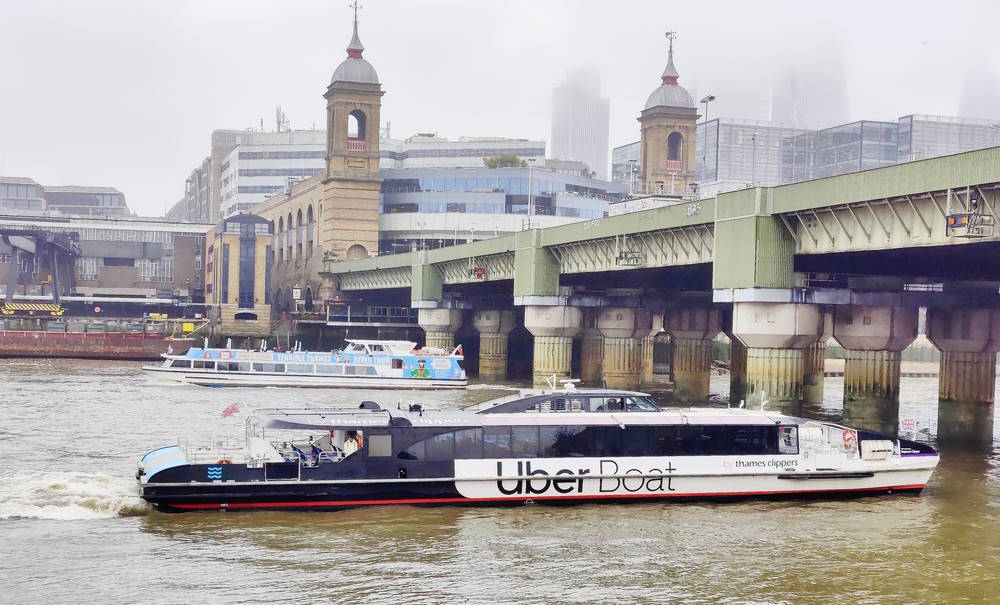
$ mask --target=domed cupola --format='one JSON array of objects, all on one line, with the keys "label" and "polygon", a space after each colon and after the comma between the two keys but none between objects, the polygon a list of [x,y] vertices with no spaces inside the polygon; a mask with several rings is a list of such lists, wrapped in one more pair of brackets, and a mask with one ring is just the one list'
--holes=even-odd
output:
[{"label": "domed cupola", "polygon": [[673,37],[668,37],[670,41],[668,55],[668,63],[661,77],[661,86],[654,90],[647,99],[644,108],[649,109],[655,107],[695,108],[693,99],[688,91],[677,83],[679,76],[674,64],[672,47]]},{"label": "domed cupola", "polygon": [[336,68],[331,80],[331,84],[338,82],[348,82],[372,84],[378,84],[378,77],[374,68],[363,56],[364,47],[359,39],[357,18],[355,14],[353,35],[350,43],[346,50],[348,57]]}]

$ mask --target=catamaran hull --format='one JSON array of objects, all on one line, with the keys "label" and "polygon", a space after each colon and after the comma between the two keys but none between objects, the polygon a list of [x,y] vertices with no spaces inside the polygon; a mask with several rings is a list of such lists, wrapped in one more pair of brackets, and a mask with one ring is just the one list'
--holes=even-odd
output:
[{"label": "catamaran hull", "polygon": [[794,475],[641,477],[634,475],[605,476],[598,478],[529,478],[496,480],[436,480],[410,479],[371,481],[264,481],[173,484],[142,484],[142,497],[160,510],[172,512],[199,510],[326,510],[378,505],[424,505],[513,506],[531,504],[613,503],[655,501],[720,500],[755,498],[838,498],[893,493],[917,493],[924,489],[933,468],[874,472],[836,473],[798,473]]},{"label": "catamaran hull", "polygon": [[208,387],[288,387],[311,388],[367,388],[390,389],[430,389],[463,388],[467,386],[467,379],[434,379],[430,378],[368,377],[271,374],[256,372],[252,373],[199,371],[183,368],[166,368],[159,366],[144,366],[143,370],[156,378],[169,381]]}]

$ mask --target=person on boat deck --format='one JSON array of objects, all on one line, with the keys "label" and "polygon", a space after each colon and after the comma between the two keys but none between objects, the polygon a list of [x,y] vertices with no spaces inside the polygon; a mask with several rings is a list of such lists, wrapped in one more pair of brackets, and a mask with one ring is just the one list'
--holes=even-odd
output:
[{"label": "person on boat deck", "polygon": [[343,447],[344,456],[347,457],[360,449],[360,440],[359,435],[355,432],[350,432],[348,434]]}]

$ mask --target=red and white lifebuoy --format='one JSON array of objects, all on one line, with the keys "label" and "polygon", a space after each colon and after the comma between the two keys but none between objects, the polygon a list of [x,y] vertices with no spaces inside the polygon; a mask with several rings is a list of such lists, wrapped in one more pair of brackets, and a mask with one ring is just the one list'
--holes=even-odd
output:
[{"label": "red and white lifebuoy", "polygon": [[101,311],[101,307],[99,306],[95,306],[93,310],[94,310],[94,313],[100,313]]}]

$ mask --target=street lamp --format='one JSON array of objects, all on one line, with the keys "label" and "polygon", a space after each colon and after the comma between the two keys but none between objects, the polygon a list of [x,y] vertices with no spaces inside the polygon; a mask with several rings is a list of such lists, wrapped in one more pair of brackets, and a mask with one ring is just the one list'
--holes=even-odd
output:
[{"label": "street lamp", "polygon": [[751,186],[755,185],[756,156],[756,139],[759,133],[756,129],[753,134],[752,141],[753,146],[752,155],[752,167],[751,182]]},{"label": "street lamp", "polygon": [[702,167],[703,177],[706,177],[707,173],[707,155],[708,133],[707,129],[709,110],[709,103],[717,98],[713,95],[709,94],[701,99],[701,103],[705,105],[705,117],[703,131],[703,160]]}]

